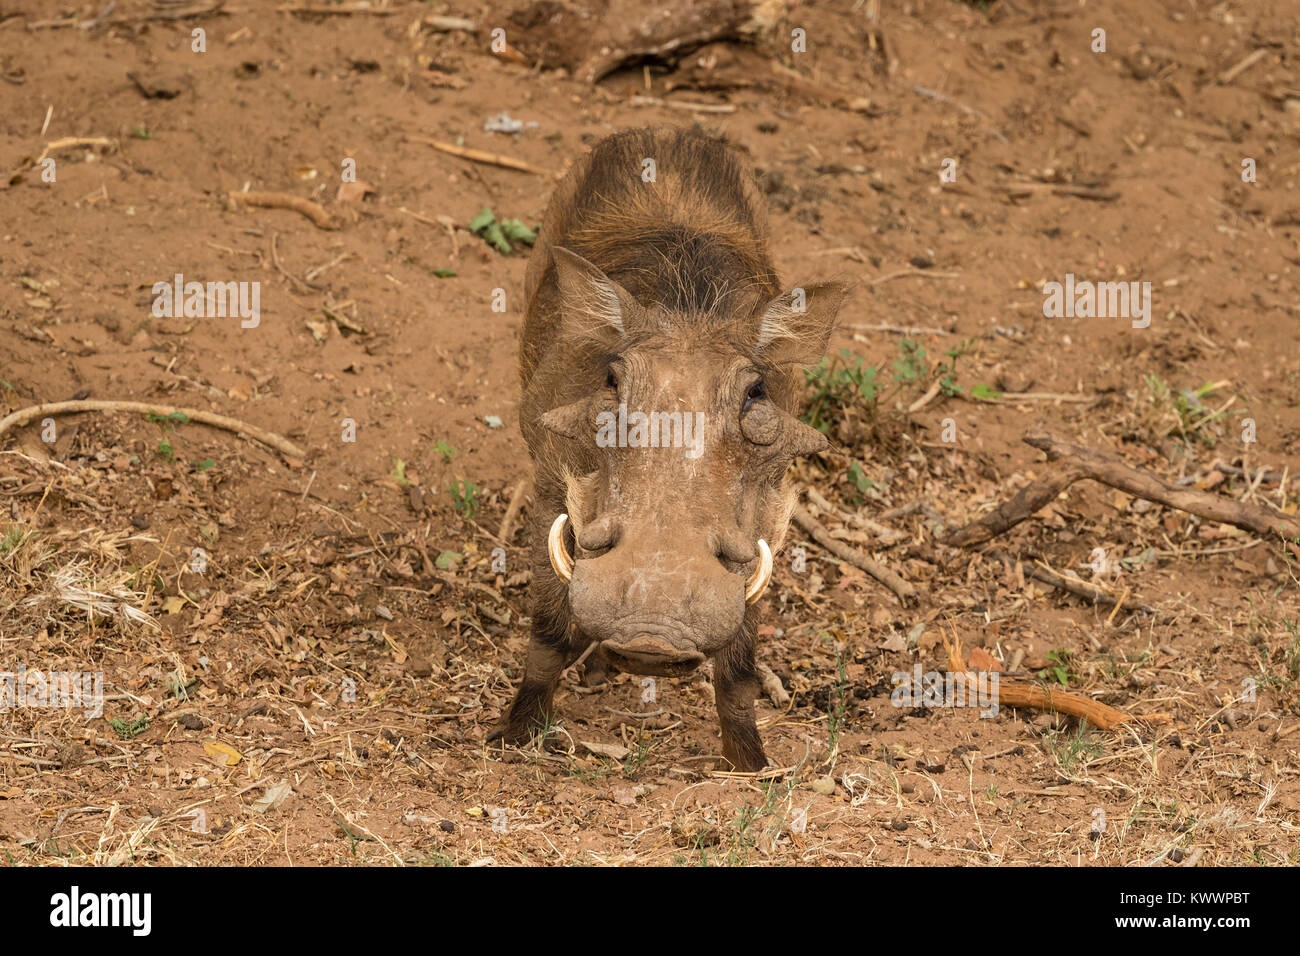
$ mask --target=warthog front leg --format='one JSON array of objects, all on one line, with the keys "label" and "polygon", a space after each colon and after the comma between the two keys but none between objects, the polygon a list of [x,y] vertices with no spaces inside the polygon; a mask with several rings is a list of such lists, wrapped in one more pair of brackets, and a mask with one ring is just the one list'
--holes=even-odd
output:
[{"label": "warthog front leg", "polygon": [[760,684],[755,665],[753,639],[756,623],[755,614],[747,614],[743,632],[713,658],[715,695],[721,728],[723,756],[737,771],[756,772],[765,768],[768,762],[756,724],[754,702],[760,690]]},{"label": "warthog front leg", "polygon": [[553,713],[553,699],[562,671],[578,657],[588,641],[571,641],[569,622],[566,614],[546,616],[535,614],[532,637],[529,645],[523,678],[506,716],[487,738],[489,742],[499,740],[516,745],[525,744],[550,723]]}]

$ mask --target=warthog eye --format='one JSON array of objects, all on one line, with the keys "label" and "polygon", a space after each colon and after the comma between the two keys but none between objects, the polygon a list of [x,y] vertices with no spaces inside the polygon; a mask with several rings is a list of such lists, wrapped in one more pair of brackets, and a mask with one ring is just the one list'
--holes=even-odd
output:
[{"label": "warthog eye", "polygon": [[751,385],[746,394],[742,410],[742,414],[746,411],[755,403],[767,398],[767,394],[766,383],[761,379]]}]

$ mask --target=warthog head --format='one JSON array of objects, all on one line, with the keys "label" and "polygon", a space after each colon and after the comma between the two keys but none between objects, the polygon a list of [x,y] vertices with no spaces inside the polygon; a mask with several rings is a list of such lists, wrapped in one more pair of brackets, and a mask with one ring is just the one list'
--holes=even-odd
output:
[{"label": "warthog head", "polygon": [[747,609],[765,589],[772,569],[771,552],[781,547],[795,500],[785,475],[792,458],[824,449],[826,437],[796,418],[803,386],[802,367],[822,357],[845,287],[826,283],[775,295],[779,287],[705,290],[706,309],[686,312],[646,306],[584,258],[560,247],[552,250],[563,313],[558,334],[568,339],[570,387],[585,396],[540,417],[543,428],[569,441],[564,472],[567,511],[552,524],[548,546],[552,567],[567,589],[574,622],[620,669],[641,674],[682,675],[725,647],[744,627]]}]

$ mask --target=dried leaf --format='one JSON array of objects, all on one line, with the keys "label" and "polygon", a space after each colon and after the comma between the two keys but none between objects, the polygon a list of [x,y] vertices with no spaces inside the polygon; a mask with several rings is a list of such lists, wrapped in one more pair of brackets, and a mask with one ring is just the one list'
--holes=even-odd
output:
[{"label": "dried leaf", "polygon": [[279,807],[293,792],[291,785],[285,781],[268,788],[263,795],[250,805],[255,812],[265,812]]},{"label": "dried leaf", "polygon": [[238,751],[226,744],[215,741],[208,741],[204,743],[204,750],[209,756],[216,757],[224,757],[225,762],[225,766],[235,766],[243,759],[242,755]]},{"label": "dried leaf", "polygon": [[630,751],[621,745],[584,741],[580,741],[581,745],[593,754],[607,757],[614,760],[622,760],[629,755]]}]

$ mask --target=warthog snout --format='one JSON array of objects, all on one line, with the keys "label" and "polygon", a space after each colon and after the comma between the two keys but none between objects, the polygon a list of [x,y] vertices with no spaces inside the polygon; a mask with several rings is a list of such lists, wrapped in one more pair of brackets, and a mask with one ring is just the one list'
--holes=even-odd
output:
[{"label": "warthog snout", "polygon": [[[612,664],[630,673],[678,677],[692,672],[707,657],[732,640],[743,623],[746,605],[755,602],[771,577],[771,552],[764,540],[748,546],[738,534],[717,533],[703,537],[695,549],[680,540],[654,540],[665,533],[643,528],[640,533],[628,533],[611,517],[589,523],[577,536],[576,543],[583,557],[575,561],[566,542],[567,515],[560,515],[552,525],[548,543],[549,557],[558,577],[569,586],[569,602],[575,624],[600,645]],[[732,570],[756,565],[748,576]]]}]

